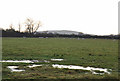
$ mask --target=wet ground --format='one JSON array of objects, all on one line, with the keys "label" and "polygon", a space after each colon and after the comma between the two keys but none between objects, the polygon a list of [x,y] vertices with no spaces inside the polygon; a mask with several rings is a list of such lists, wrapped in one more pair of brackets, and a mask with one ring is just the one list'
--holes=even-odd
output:
[{"label": "wet ground", "polygon": [[[86,70],[92,72],[92,74],[98,74],[102,75],[106,73],[108,74],[112,73],[108,71],[113,71],[111,69],[101,68],[97,67],[99,68],[92,67],[88,67],[90,66],[86,67],[80,66],[70,65],[66,65],[52,64],[53,69],[54,68],[58,68],[71,69],[75,69]],[[51,66],[48,64],[33,64],[36,63],[40,62],[47,63],[45,62],[50,63],[50,61],[62,61],[65,59],[52,59],[49,61],[45,60],[41,61],[37,60],[4,60],[0,61],[1,62],[5,63],[3,62],[13,63],[34,63],[31,65],[26,66],[26,68],[32,68],[40,66],[43,67],[41,66],[46,65]],[[26,70],[22,69],[19,69],[19,66],[14,66],[10,65],[12,66],[7,66],[7,69],[8,67],[11,71],[12,72],[21,72]]]}]

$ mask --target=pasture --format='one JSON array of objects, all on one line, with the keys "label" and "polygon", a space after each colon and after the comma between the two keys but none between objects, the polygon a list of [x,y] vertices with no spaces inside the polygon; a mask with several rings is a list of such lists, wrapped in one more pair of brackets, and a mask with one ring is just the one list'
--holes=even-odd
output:
[{"label": "pasture", "polygon": [[[17,78],[24,79],[37,79],[41,78],[54,79],[83,79],[87,78],[90,79],[94,79],[118,78],[118,40],[108,39],[88,39],[66,38],[3,38],[2,41],[2,59],[5,60],[38,60],[42,61],[46,60],[51,62],[38,62],[34,64],[43,64],[42,68],[41,66],[32,68],[27,68],[25,67],[29,64],[30,65],[33,63],[2,63],[3,65],[3,79],[13,79]],[[74,65],[87,67],[89,66],[90,67],[103,68],[112,69],[111,74],[97,75],[91,73],[91,72],[83,70],[79,70],[63,69],[53,68],[51,65],[53,64],[70,65]],[[21,68],[19,69],[25,69],[25,71],[23,72],[10,72],[10,69],[5,67],[12,65],[17,65]],[[62,61],[51,61],[51,59],[65,59]]]}]

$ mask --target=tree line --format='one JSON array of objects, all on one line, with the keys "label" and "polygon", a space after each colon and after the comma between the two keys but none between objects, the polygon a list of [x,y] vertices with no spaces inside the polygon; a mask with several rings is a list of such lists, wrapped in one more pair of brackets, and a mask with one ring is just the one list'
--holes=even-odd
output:
[{"label": "tree line", "polygon": [[2,30],[2,37],[37,37],[41,38],[54,37],[60,37],[73,38],[96,38],[109,39],[119,39],[120,35],[103,35],[105,36],[93,35],[86,34],[84,35],[85,34],[81,35],[70,34],[72,35],[64,34],[60,34],[46,33],[36,33],[22,32],[16,31],[12,29],[8,29],[6,30]]},{"label": "tree line", "polygon": [[22,27],[19,23],[18,28],[18,30],[15,30],[12,24],[8,27],[10,28],[5,30],[6,29],[0,29],[2,32],[2,37],[39,37],[43,38],[52,37],[60,37],[75,38],[95,38],[110,39],[119,39],[120,35],[120,34],[116,35],[112,35],[111,33],[111,35],[107,35],[101,36],[97,35],[83,34],[82,35],[80,34],[76,35],[76,34],[67,35],[69,34],[63,34],[53,33],[55,34],[51,33],[37,33],[37,30],[40,29],[38,28],[42,26],[40,21],[35,22],[33,19],[29,18],[28,17],[24,23],[25,29],[24,31],[21,31],[21,27]]}]

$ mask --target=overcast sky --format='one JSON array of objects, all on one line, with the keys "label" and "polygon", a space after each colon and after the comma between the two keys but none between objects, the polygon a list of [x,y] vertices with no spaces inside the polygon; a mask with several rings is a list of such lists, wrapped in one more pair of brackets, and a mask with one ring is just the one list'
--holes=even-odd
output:
[{"label": "overcast sky", "polygon": [[[42,22],[42,26],[43,27],[39,28],[39,31],[48,30],[70,30],[77,31],[89,34],[106,35],[113,34],[117,34],[118,32],[118,1],[120,0],[0,0],[0,27],[5,28],[3,29],[9,28],[9,24],[13,24],[15,29],[17,30],[18,28],[17,26],[19,22],[20,22],[22,25],[25,20],[25,19],[29,17],[35,20],[35,21],[39,20]],[[24,29],[24,26],[23,27]]]}]

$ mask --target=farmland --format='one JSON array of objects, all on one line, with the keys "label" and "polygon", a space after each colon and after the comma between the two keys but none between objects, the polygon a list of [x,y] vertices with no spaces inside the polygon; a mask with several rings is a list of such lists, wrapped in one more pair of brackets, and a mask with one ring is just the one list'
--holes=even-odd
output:
[{"label": "farmland", "polygon": [[[2,59],[5,60],[38,60],[42,61],[45,60],[50,61],[49,63],[39,62],[34,64],[44,64],[44,66],[40,67],[30,68],[26,68],[27,65],[31,65],[32,63],[27,64],[25,63],[3,63],[3,79],[13,79],[17,78],[24,79],[37,79],[41,78],[54,79],[69,79],[73,78],[78,79],[85,79],[83,78],[93,79],[100,78],[98,79],[109,78],[119,78],[117,77],[118,69],[118,40],[108,39],[88,39],[66,38],[3,38],[2,53]],[[103,68],[112,69],[111,74],[98,75],[94,75],[89,72],[86,75],[85,72],[87,71],[81,70],[62,69],[54,68],[51,66],[52,64],[71,65],[83,66],[86,67],[91,66],[89,67]],[[23,72],[10,72],[10,69],[9,69],[5,67],[9,66],[12,65],[18,65],[21,69],[25,69],[25,71]],[[51,61],[51,59],[65,59],[62,61]]]}]

